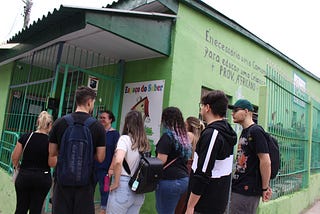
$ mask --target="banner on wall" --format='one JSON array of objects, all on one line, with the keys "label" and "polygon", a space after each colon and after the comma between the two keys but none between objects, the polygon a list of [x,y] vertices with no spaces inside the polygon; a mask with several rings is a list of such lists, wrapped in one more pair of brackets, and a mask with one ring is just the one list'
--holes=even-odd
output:
[{"label": "banner on wall", "polygon": [[294,96],[294,102],[302,107],[305,107],[305,102],[298,98],[304,98],[306,93],[306,82],[295,73],[294,74],[294,94],[297,96]]},{"label": "banner on wall", "polygon": [[143,117],[145,128],[149,142],[153,145],[157,143],[160,137],[160,131],[161,117],[163,101],[163,95],[165,80],[155,80],[157,81],[152,81],[129,83],[125,84],[124,89],[121,117],[120,126],[120,131],[122,132],[125,116],[130,110],[136,110],[141,112]]}]

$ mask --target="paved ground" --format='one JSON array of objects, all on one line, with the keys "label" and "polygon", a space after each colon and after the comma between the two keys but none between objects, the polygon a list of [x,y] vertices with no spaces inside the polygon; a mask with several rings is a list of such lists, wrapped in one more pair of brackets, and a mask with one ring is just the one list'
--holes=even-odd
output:
[{"label": "paved ground", "polygon": [[[13,213],[15,208],[15,202],[16,204],[15,197],[14,185],[13,183],[10,176],[7,176],[7,172],[4,172],[1,168],[0,170],[0,200],[1,198],[0,207],[0,214],[6,214]],[[320,214],[320,199],[307,209],[301,212],[300,214]],[[96,214],[100,213],[99,212],[99,206],[100,205],[96,204]]]},{"label": "paved ground", "polygon": [[320,214],[320,200],[318,200],[318,201],[313,204],[315,205],[313,205],[308,209],[302,212],[301,214]]}]

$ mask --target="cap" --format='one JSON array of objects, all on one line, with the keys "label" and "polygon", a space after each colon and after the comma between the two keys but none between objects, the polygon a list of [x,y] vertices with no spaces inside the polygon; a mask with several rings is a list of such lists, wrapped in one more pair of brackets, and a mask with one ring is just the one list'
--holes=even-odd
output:
[{"label": "cap", "polygon": [[233,105],[229,105],[228,108],[231,109],[240,108],[244,109],[248,109],[248,110],[253,112],[254,110],[253,105],[248,100],[244,99],[240,99]]}]

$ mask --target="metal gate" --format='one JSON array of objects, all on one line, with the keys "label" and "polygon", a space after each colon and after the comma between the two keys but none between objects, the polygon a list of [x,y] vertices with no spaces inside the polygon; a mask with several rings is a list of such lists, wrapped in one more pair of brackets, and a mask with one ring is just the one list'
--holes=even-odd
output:
[{"label": "metal gate", "polygon": [[[54,119],[71,112],[75,111],[75,98],[74,94],[77,87],[81,85],[89,85],[97,91],[97,99],[95,103],[94,116],[102,109],[107,109],[112,110],[117,117],[119,113],[120,94],[123,75],[123,62],[100,55],[91,51],[81,49],[75,46],[61,43],[33,52],[16,61],[12,76],[4,120],[3,129],[3,133],[1,133],[0,156],[0,167],[11,173],[12,171],[11,154],[16,143],[20,135],[35,130],[37,117],[40,112],[47,109],[54,117]],[[117,119],[113,125],[117,126]]]},{"label": "metal gate", "polygon": [[118,115],[119,111],[119,107],[121,87],[121,82],[122,78],[121,71],[118,72],[118,66],[114,66],[114,68],[109,70],[109,75],[104,74],[93,71],[96,69],[91,70],[87,70],[67,64],[60,64],[58,67],[59,72],[56,75],[56,79],[55,83],[53,87],[53,92],[51,98],[53,98],[53,103],[56,103],[56,109],[53,108],[53,114],[58,117],[75,111],[76,106],[75,99],[75,90],[80,86],[88,86],[92,88],[97,91],[97,96],[94,109],[93,116],[97,116],[99,111],[107,109],[112,110],[115,115]]},{"label": "metal gate", "polygon": [[[43,49],[33,52],[26,56],[16,61],[12,76],[7,103],[3,127],[3,133],[1,133],[0,154],[0,167],[11,173],[13,169],[11,159],[11,155],[15,145],[21,134],[35,130],[37,117],[41,111],[46,110],[53,115],[55,119],[75,110],[76,106],[75,101],[75,91],[80,85],[90,86],[96,90],[97,94],[93,116],[97,116],[98,112],[105,109],[112,110],[117,118],[119,114],[120,95],[123,76],[123,62],[118,60],[109,58],[96,53],[63,43],[59,43]],[[50,211],[49,200],[48,196],[45,202],[45,212]],[[113,125],[117,127],[117,119]]]}]

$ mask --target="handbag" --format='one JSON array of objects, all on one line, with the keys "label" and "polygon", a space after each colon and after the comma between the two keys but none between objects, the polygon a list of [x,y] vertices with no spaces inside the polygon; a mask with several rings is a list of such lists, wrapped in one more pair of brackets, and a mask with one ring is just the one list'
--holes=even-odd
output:
[{"label": "handbag", "polygon": [[[155,157],[149,157],[146,155],[142,153],[140,153],[140,160],[138,168],[137,168],[132,177],[131,175],[130,179],[128,183],[130,189],[136,193],[139,194],[144,193],[151,192],[155,190],[160,179],[162,179],[162,174],[163,170],[164,170],[174,162],[176,161],[178,157],[173,160],[169,163],[163,167],[163,163],[159,158]],[[123,166],[126,172],[130,175],[131,173],[129,166],[126,160],[124,158],[123,165]]]},{"label": "handbag", "polygon": [[[15,184],[15,182],[20,170],[20,164],[18,161],[18,165],[14,167],[12,178],[12,180]],[[33,134],[33,132],[32,132],[29,137],[26,143],[24,149],[23,147],[22,155],[23,157],[23,154],[25,150],[25,149],[27,146]]]}]

